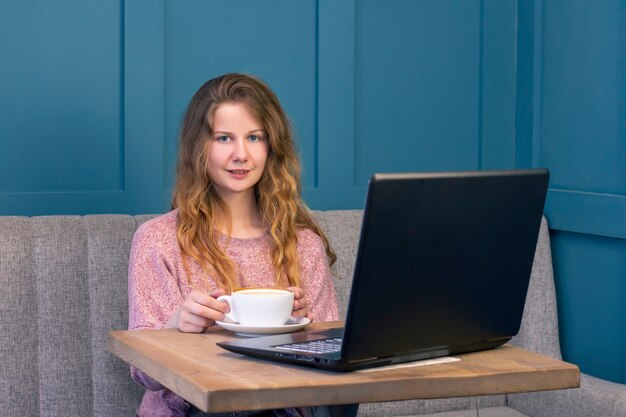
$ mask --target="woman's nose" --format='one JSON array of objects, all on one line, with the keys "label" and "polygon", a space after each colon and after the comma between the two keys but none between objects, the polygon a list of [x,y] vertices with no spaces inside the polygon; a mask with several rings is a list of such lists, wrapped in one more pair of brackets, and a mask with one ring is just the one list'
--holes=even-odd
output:
[{"label": "woman's nose", "polygon": [[244,162],[246,162],[248,158],[248,153],[246,144],[245,140],[237,140],[235,144],[235,147],[233,156],[235,161]]}]

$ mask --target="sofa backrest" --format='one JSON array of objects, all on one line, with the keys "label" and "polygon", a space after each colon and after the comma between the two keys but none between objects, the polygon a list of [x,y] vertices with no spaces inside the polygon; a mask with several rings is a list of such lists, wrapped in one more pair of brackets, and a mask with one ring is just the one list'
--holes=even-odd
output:
[{"label": "sofa backrest", "polygon": [[512,339],[511,343],[523,348],[562,360],[559,338],[557,304],[548,223],[544,216],[541,225],[531,275],[522,322],[519,333]]},{"label": "sofa backrest", "polygon": [[108,330],[127,328],[127,265],[131,239],[142,218],[119,215],[84,216],[0,217],[0,318],[2,325],[0,340],[0,353],[4,359],[0,365],[0,410],[7,415],[48,416],[132,416],[143,392],[130,378],[128,366],[104,350]]},{"label": "sofa backrest", "polygon": [[[3,359],[0,364],[0,409],[5,415],[51,416],[132,416],[143,392],[130,378],[128,365],[105,351],[106,336],[109,330],[126,328],[128,319],[127,286],[128,255],[133,234],[139,224],[154,216],[94,215],[80,216],[0,217],[0,354]],[[515,341],[518,345],[560,358],[548,230],[544,219],[538,245],[522,328]],[[333,272],[341,313],[345,317],[362,215],[362,211],[320,211],[314,213],[338,256]],[[422,412],[468,408],[468,398],[378,404],[361,407],[362,415],[404,415]],[[488,399],[491,403],[502,403],[501,396]]]}]

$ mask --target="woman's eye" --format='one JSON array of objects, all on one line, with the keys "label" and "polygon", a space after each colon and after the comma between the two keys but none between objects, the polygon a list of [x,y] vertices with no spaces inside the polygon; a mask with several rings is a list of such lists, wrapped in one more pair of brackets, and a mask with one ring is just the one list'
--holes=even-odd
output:
[{"label": "woman's eye", "polygon": [[250,137],[249,135],[249,141],[254,142],[256,142],[261,140],[263,139],[259,136],[255,135],[251,135]]},{"label": "woman's eye", "polygon": [[229,136],[218,136],[217,139],[217,141],[222,142],[227,142],[231,139],[230,138]]}]

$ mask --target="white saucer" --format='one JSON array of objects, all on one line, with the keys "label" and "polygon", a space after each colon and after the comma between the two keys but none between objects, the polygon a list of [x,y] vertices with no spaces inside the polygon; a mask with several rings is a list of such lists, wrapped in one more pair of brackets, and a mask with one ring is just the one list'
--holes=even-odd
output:
[{"label": "white saucer", "polygon": [[233,323],[218,321],[216,321],[216,324],[225,329],[234,332],[239,335],[247,337],[255,337],[263,335],[267,335],[287,333],[293,332],[303,328],[305,326],[311,322],[308,318],[301,318],[296,320],[290,319],[285,325],[271,326],[262,326],[242,325],[237,323]]}]

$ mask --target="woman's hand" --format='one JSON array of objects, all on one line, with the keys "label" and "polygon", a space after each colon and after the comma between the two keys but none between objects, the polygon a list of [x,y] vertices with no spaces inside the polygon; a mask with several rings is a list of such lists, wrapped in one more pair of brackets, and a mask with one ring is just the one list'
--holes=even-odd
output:
[{"label": "woman's hand", "polygon": [[291,315],[295,318],[299,318],[306,317],[313,321],[313,318],[309,311],[307,302],[305,298],[305,294],[304,290],[298,287],[289,287],[286,289],[294,293],[294,299],[293,310]]},{"label": "woman's hand", "polygon": [[208,294],[197,290],[192,291],[189,295],[166,324],[163,328],[176,328],[182,332],[202,333],[209,327],[214,325],[216,321],[224,320],[224,313],[230,312],[230,307],[226,302],[215,299],[226,292],[222,289],[218,289]]}]

